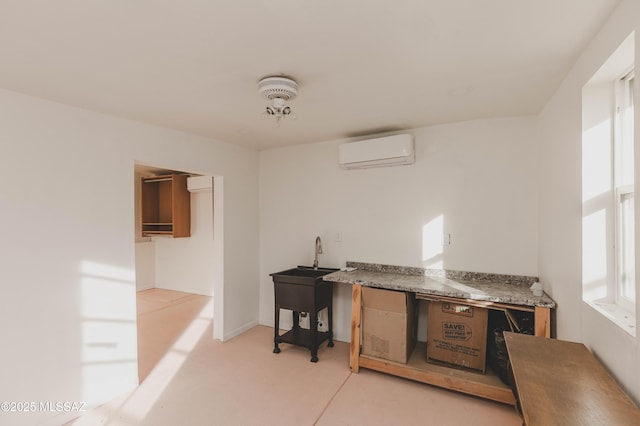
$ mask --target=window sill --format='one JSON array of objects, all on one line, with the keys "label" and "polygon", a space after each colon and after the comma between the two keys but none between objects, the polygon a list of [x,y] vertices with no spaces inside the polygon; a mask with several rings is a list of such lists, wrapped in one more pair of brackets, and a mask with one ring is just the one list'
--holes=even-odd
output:
[{"label": "window sill", "polygon": [[587,303],[623,330],[632,336],[636,338],[636,319],[635,314],[615,304],[599,301],[592,301]]}]

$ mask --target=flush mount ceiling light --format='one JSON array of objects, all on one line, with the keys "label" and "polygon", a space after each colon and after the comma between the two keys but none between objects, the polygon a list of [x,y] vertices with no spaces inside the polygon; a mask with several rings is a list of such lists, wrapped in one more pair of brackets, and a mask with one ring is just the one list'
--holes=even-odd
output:
[{"label": "flush mount ceiling light", "polygon": [[260,80],[258,84],[258,91],[262,96],[271,101],[271,105],[266,106],[266,114],[276,117],[277,120],[292,115],[292,108],[286,104],[287,101],[292,100],[298,95],[298,84],[293,80],[285,77],[271,76]]}]

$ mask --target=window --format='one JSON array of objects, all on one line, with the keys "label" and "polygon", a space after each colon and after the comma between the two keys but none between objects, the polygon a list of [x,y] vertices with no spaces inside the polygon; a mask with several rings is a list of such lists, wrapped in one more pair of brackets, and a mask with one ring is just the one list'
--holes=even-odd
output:
[{"label": "window", "polygon": [[614,155],[615,207],[616,211],[615,260],[616,266],[615,289],[615,303],[626,310],[635,312],[635,238],[634,225],[635,221],[634,204],[634,104],[633,94],[634,74],[632,69],[616,82],[615,99]]},{"label": "window", "polygon": [[636,219],[635,209],[634,106],[635,76],[633,67],[635,60],[635,34],[631,32],[582,88],[582,293],[583,301],[632,336],[636,336],[636,283],[635,268],[636,262],[635,237]]}]

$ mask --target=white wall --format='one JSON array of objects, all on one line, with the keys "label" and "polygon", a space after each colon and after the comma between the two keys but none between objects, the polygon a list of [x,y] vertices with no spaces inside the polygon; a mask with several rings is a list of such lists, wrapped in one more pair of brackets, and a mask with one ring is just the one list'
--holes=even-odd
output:
[{"label": "white wall", "polygon": [[135,266],[136,290],[139,291],[150,289],[156,287],[156,249],[155,242],[150,240],[151,241],[136,241],[135,246]]},{"label": "white wall", "polygon": [[176,238],[154,237],[156,255],[155,259],[156,273],[156,287],[166,289],[187,292],[209,296],[213,296],[214,271],[215,259],[213,228],[213,214],[212,191],[196,193],[191,193],[191,236],[187,238]]},{"label": "white wall", "polygon": [[[540,277],[547,290],[558,303],[557,316],[557,338],[585,342],[636,400],[640,401],[640,358],[637,341],[595,311],[582,301],[581,226],[582,222],[581,171],[581,94],[582,88],[631,31],[636,30],[636,38],[640,32],[640,2],[629,0],[622,2],[600,31],[583,52],[555,94],[540,115],[541,146],[540,181],[540,226],[539,265]],[[635,42],[636,71],[638,62],[640,42]],[[640,128],[636,124],[636,147]],[[636,123],[640,122],[636,107]],[[636,85],[636,100],[639,87]],[[640,174],[636,172],[636,180]]]},{"label": "white wall", "polygon": [[[339,141],[334,141],[262,151],[260,157],[261,292],[260,305],[261,324],[273,325],[273,286],[269,273],[300,265],[312,265],[315,236],[322,236],[324,253],[320,257],[320,266],[341,267],[348,260],[422,267],[439,262],[447,269],[537,276],[537,119],[532,117],[482,120],[415,129],[416,161],[415,165],[359,170],[341,170],[337,163]],[[350,287],[338,284],[334,303],[336,339],[349,341]],[[442,214],[444,232],[451,234],[451,243],[437,256],[423,254],[423,245],[440,244],[440,234],[426,238],[425,227]],[[336,233],[342,233],[342,242],[336,242]]]},{"label": "white wall", "polygon": [[[223,253],[216,254],[224,261],[224,286],[216,290],[216,333],[225,339],[257,322],[258,300],[258,152],[179,132],[115,118],[6,91],[0,90],[0,216],[5,227],[0,243],[0,322],[3,326],[0,389],[4,401],[84,401],[95,404],[107,401],[137,384],[134,236],[134,198],[133,177],[135,161],[203,173],[223,175],[224,224],[220,237],[227,235]],[[2,413],[3,421],[13,424],[33,424],[56,413],[41,413],[33,415]]]}]

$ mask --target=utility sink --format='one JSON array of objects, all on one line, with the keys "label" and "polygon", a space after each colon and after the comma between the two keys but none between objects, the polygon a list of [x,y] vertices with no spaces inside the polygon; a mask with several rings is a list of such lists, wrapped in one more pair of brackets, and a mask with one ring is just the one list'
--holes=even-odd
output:
[{"label": "utility sink", "polygon": [[[274,284],[275,317],[274,338],[274,353],[280,353],[279,343],[285,343],[308,347],[311,351],[311,362],[318,362],[318,348],[321,343],[328,339],[328,347],[333,347],[333,338],[332,299],[333,283],[322,279],[323,276],[339,270],[334,268],[321,268],[315,269],[311,267],[300,266],[271,274]],[[293,311],[293,327],[283,335],[279,335],[280,323],[280,309]],[[318,330],[318,314],[322,309],[327,309],[328,331],[324,332]],[[299,319],[301,314],[304,316],[309,315],[309,329],[299,327]]]},{"label": "utility sink", "polygon": [[306,285],[313,285],[317,282],[322,280],[322,276],[338,271],[340,269],[334,268],[323,268],[313,269],[312,267],[302,266],[296,266],[298,267],[286,270],[270,274],[273,278],[273,282],[277,282]]}]

